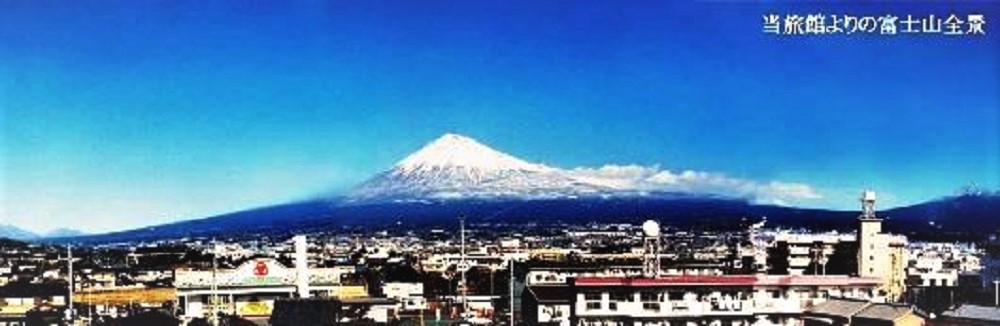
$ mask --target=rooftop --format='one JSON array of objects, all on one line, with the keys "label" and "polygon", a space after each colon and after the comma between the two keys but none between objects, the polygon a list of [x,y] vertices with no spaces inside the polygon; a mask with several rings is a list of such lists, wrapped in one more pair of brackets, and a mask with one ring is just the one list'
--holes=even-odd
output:
[{"label": "rooftop", "polygon": [[946,317],[976,320],[997,322],[1000,323],[1000,307],[994,307],[974,305],[965,304],[953,310],[944,312],[942,316]]},{"label": "rooftop", "polygon": [[703,286],[707,285],[718,286],[781,286],[798,285],[802,286],[813,285],[847,286],[856,285],[876,285],[880,283],[877,278],[853,277],[836,275],[832,276],[777,275],[756,276],[752,275],[724,275],[720,276],[667,276],[656,278],[599,277],[586,277],[576,278],[575,286]]},{"label": "rooftop", "polygon": [[866,301],[854,300],[841,300],[833,299],[816,305],[808,311],[813,314],[841,317],[844,318],[849,318],[865,308],[870,303]]},{"label": "rooftop", "polygon": [[867,307],[855,315],[854,318],[890,321],[897,319],[912,312],[912,308],[909,306],[885,304],[872,304]]},{"label": "rooftop", "polygon": [[541,285],[539,286],[528,286],[527,290],[535,297],[538,302],[571,302],[574,292],[571,288],[563,285]]}]

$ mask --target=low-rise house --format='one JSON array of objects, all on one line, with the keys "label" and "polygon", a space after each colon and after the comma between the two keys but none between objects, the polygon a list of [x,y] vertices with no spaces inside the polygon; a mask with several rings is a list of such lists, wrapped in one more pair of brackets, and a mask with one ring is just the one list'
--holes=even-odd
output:
[{"label": "low-rise house", "polygon": [[399,300],[400,301],[402,310],[422,310],[427,309],[427,302],[424,296],[424,287],[423,283],[413,282],[390,282],[383,285],[382,292],[387,298]]},{"label": "low-rise house", "polygon": [[569,326],[571,311],[573,292],[568,286],[552,285],[538,285],[536,286],[527,286],[521,296],[522,304],[522,317],[526,323],[534,325],[550,325]]},{"label": "low-rise house", "polygon": [[911,306],[885,303],[875,303],[863,300],[831,299],[816,305],[806,311],[803,320],[804,326],[845,326],[852,325],[875,326],[885,325],[890,326],[921,326],[926,324],[923,316]]},{"label": "low-rise house", "polygon": [[66,308],[67,302],[68,290],[65,284],[55,283],[32,283],[16,282],[0,287],[0,325],[25,325],[32,311],[60,311]]}]

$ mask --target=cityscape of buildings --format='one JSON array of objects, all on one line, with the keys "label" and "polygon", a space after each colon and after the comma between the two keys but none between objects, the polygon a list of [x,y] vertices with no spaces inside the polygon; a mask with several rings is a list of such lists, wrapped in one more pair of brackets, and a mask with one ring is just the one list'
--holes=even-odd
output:
[{"label": "cityscape of buildings", "polygon": [[0,326],[47,325],[237,325],[388,324],[648,325],[990,325],[1000,323],[994,279],[983,276],[985,251],[973,244],[911,242],[904,236],[884,233],[876,209],[874,192],[864,191],[855,234],[769,229],[765,220],[732,232],[695,232],[664,226],[652,219],[640,225],[626,223],[565,226],[559,229],[528,226],[520,229],[486,223],[465,225],[465,219],[456,219],[457,228],[419,230],[387,229],[371,232],[348,229],[282,238],[223,239],[191,238],[135,243],[116,243],[74,247],[3,240],[0,246]]},{"label": "cityscape of buildings", "polygon": [[72,1],[0,0],[0,326],[317,326],[350,325],[745,326],[1000,326],[1000,40],[993,20],[1000,15],[1000,1],[537,1],[533,0],[471,1]]}]

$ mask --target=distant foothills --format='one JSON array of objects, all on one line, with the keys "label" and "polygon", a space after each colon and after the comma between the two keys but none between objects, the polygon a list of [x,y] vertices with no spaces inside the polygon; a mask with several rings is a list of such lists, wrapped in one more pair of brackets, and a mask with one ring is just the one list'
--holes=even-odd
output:
[{"label": "distant foothills", "polygon": [[[783,205],[784,200],[814,196],[808,186],[781,182],[760,183],[701,172],[673,173],[669,171],[631,166],[614,166],[597,169],[562,169],[524,161],[488,147],[468,137],[446,134],[405,158],[390,169],[364,182],[344,196],[303,201],[252,209],[205,218],[111,233],[91,235],[63,229],[39,236],[13,226],[0,224],[0,238],[66,242],[112,242],[153,240],[170,238],[224,236],[230,237],[326,231],[347,227],[385,228],[394,225],[434,228],[455,226],[458,216],[465,216],[470,222],[496,225],[616,223],[655,219],[668,226],[697,229],[731,230],[766,219],[769,226],[821,230],[851,230],[858,212],[799,208]],[[969,189],[961,194],[915,205],[878,212],[888,230],[918,239],[981,239],[1000,230],[1000,193]]]},{"label": "distant foothills", "polygon": [[18,227],[13,225],[5,224],[0,224],[0,238],[5,238],[19,240],[36,240],[43,239],[76,237],[86,235],[86,233],[76,230],[61,228],[42,234],[35,233]]}]

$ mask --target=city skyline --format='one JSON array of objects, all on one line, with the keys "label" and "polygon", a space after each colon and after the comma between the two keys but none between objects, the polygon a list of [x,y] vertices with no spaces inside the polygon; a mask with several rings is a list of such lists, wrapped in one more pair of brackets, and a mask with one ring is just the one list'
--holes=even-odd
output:
[{"label": "city skyline", "polygon": [[1000,11],[977,3],[885,5],[871,4],[635,4],[585,3],[570,7],[560,3],[370,3],[246,5],[173,2],[168,4],[129,3],[105,6],[98,4],[6,3],[0,7],[0,103],[2,107],[0,222],[39,232],[68,226],[90,232],[105,232],[207,216],[325,194],[342,194],[446,132],[466,135],[518,158],[568,169],[617,165],[712,173],[757,183],[785,182],[806,185],[820,196],[789,205],[854,211],[861,188],[877,189],[883,208],[910,205],[948,195],[969,183],[996,190],[1000,183],[1000,59],[996,34],[950,38],[943,36],[782,37],[761,33],[761,16],[770,13],[985,14],[988,24]]}]

